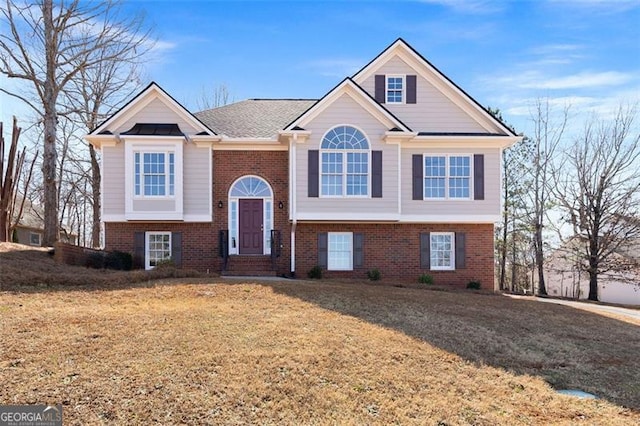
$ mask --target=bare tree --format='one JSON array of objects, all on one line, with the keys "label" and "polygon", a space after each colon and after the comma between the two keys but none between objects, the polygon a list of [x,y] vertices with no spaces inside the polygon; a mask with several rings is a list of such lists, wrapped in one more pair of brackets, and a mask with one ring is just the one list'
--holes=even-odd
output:
[{"label": "bare tree", "polygon": [[562,140],[568,119],[569,108],[565,107],[558,116],[547,100],[538,99],[534,107],[532,118],[534,125],[534,131],[530,138],[533,145],[533,154],[530,172],[532,187],[529,193],[529,221],[533,234],[533,242],[538,282],[538,294],[543,295],[547,294],[544,271],[544,229],[551,200],[549,183],[551,179],[552,166],[558,146]]},{"label": "bare tree", "polygon": [[[80,124],[84,132],[89,132],[97,128],[100,123],[111,115],[141,87],[140,64],[144,57],[146,52],[142,51],[134,51],[127,57],[120,56],[116,59],[105,59],[110,56],[107,52],[98,50],[94,54],[103,58],[92,67],[88,68],[82,68],[65,89],[63,103],[72,113],[67,117]],[[88,144],[90,162],[91,206],[92,211],[91,238],[91,244],[94,248],[100,246],[101,219],[100,215],[101,185],[101,175],[99,157],[93,145]]]},{"label": "bare tree", "polygon": [[567,151],[564,160],[560,162],[553,175],[554,193],[572,227],[581,259],[581,267],[589,274],[589,300],[598,300],[598,275],[621,266],[614,261],[615,254],[633,239],[640,237],[640,221],[638,217],[640,210],[640,133],[633,127],[638,107],[626,108],[620,107],[612,120],[608,121],[594,119],[587,124],[582,134]]},{"label": "bare tree", "polygon": [[196,102],[197,108],[200,110],[206,110],[226,105],[231,102],[233,102],[233,98],[230,94],[230,92],[226,84],[221,84],[212,90],[210,95],[208,90],[203,87],[200,97]]},{"label": "bare tree", "polygon": [[[5,143],[3,131],[3,123],[0,122],[0,241],[9,241],[12,228],[12,217],[17,222],[21,216],[25,201],[25,197],[18,198],[17,188],[21,178],[23,168],[26,162],[26,147],[18,153],[18,143],[21,132],[21,128],[17,127],[17,120],[14,116],[13,121],[12,135],[8,153],[5,161]],[[32,174],[35,161],[35,156],[31,163],[27,177],[25,180],[25,187],[28,187]]]},{"label": "bare tree", "polygon": [[[142,16],[121,19],[117,2],[109,0],[97,3],[74,0],[56,2],[55,8],[52,0],[41,0],[33,3],[16,0],[6,0],[5,6],[0,11],[9,31],[0,33],[0,72],[11,78],[23,81],[32,89],[26,94],[24,88],[8,89],[0,88],[4,92],[21,100],[39,114],[44,130],[43,178],[44,182],[44,206],[45,212],[43,245],[51,245],[58,239],[58,209],[56,173],[58,116],[66,113],[58,103],[60,95],[70,82],[84,69],[91,68],[102,61],[128,57],[133,52],[149,49],[148,38],[149,32],[144,30]],[[96,56],[96,51],[106,53]]]}]

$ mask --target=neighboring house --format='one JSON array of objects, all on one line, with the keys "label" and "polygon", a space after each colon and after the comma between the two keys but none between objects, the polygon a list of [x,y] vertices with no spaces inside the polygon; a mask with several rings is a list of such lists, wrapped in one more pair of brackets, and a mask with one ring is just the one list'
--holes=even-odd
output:
[{"label": "neighboring house", "polygon": [[[22,214],[12,233],[11,238],[13,242],[28,245],[37,246],[41,246],[44,233],[44,210],[39,206],[26,199],[24,203]],[[69,232],[63,226],[60,230],[60,241],[72,244],[76,244],[77,236]],[[16,203],[18,207],[23,200],[19,197]],[[11,221],[15,224],[15,216]]]},{"label": "neighboring house", "polygon": [[[640,239],[633,239],[611,256],[609,263],[617,265],[613,270],[600,274],[598,278],[598,291],[599,301],[605,302],[640,306]],[[547,291],[549,295],[578,299],[587,299],[589,292],[589,274],[580,267],[580,250],[575,240],[571,240],[560,248],[552,252],[545,264],[545,272]]]},{"label": "neighboring house", "polygon": [[480,280],[486,289],[494,286],[494,224],[500,217],[500,163],[502,150],[521,139],[400,38],[358,72],[340,82],[320,100],[282,99],[252,99],[192,114],[154,82],[85,138],[102,152],[103,187],[102,218],[104,222],[106,248],[132,252],[139,263],[149,269],[166,257],[186,268],[236,274],[272,273],[304,276],[317,264],[329,277],[364,277],[368,270],[378,269],[384,278],[416,280],[423,273],[432,275],[437,284],[465,285],[469,280]]}]

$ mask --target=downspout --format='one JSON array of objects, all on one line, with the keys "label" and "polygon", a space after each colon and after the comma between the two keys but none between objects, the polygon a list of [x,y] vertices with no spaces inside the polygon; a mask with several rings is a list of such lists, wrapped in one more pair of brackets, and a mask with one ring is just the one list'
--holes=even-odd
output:
[{"label": "downspout", "polygon": [[297,133],[293,133],[293,138],[290,138],[290,148],[289,153],[290,157],[289,166],[289,211],[292,223],[291,228],[290,244],[291,252],[290,256],[291,262],[290,268],[292,277],[295,277],[295,252],[296,248],[295,245],[296,241],[295,236],[297,222],[296,211],[296,178],[295,180],[296,172],[296,146],[298,137]]}]

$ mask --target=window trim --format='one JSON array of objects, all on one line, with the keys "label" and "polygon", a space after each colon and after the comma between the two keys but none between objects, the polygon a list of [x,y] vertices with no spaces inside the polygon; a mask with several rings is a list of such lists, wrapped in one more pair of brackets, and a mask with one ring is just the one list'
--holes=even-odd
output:
[{"label": "window trim", "polygon": [[[445,154],[441,153],[423,153],[422,158],[422,181],[423,189],[422,193],[424,201],[461,201],[465,202],[474,200],[474,154],[458,153],[453,154],[449,153]],[[450,157],[467,157],[469,160],[469,197],[449,197],[449,190],[450,168]],[[444,197],[427,197],[426,194],[427,190],[426,179],[428,178],[426,172],[426,157],[445,157],[445,186]]]},{"label": "window trim", "polygon": [[[385,104],[406,104],[406,74],[389,74],[385,76]],[[401,101],[389,101],[388,95],[390,90],[389,87],[389,78],[401,78],[402,84],[402,89],[400,90],[401,94]],[[395,88],[394,91],[398,91]]]},{"label": "window trim", "polygon": [[173,255],[172,250],[172,232],[166,231],[145,231],[145,270],[150,270],[156,267],[150,265],[150,244],[149,240],[151,235],[160,235],[164,236],[169,235],[169,259],[171,259]]},{"label": "window trim", "polygon": [[[29,235],[29,245],[34,246],[41,246],[42,244],[42,234],[37,232],[31,232],[30,230]],[[33,241],[33,237],[36,236],[37,236],[37,243],[34,243]]]},{"label": "window trim", "polygon": [[[353,260],[354,245],[353,242],[353,232],[327,232],[327,271],[354,271]],[[340,268],[332,267],[331,262],[331,236],[349,236],[349,263],[348,267],[344,268]]]},{"label": "window trim", "polygon": [[[429,232],[429,264],[430,270],[439,271],[452,271],[456,269],[456,261],[455,256],[456,252],[455,241],[455,232]],[[434,265],[432,256],[434,252],[432,244],[432,238],[435,236],[448,236],[451,238],[450,261],[450,266],[438,266]]]},{"label": "window trim", "polygon": [[[133,157],[133,197],[138,200],[152,199],[157,200],[167,199],[168,200],[174,200],[176,197],[176,160],[177,156],[175,150],[171,149],[158,150],[142,149],[138,147],[133,149],[132,153]],[[136,162],[135,157],[139,153],[141,161],[140,164],[141,170],[144,166],[144,154],[165,154],[165,159],[164,163],[165,169],[164,177],[165,175],[165,195],[148,195],[144,194],[144,177],[145,175],[143,171],[140,172],[140,181],[139,185],[140,189],[140,194],[136,194],[136,173],[135,168]],[[171,177],[170,170],[170,157],[172,154],[174,158],[173,171],[173,176],[174,180],[173,185],[174,188],[173,195],[170,194],[171,183],[170,182]]]},{"label": "window trim", "polygon": [[[363,198],[361,199],[371,198],[372,188],[371,189],[372,179],[372,150],[370,140],[366,133],[360,127],[350,124],[340,124],[332,127],[325,132],[321,138],[318,153],[318,169],[319,189],[318,194],[319,198]],[[363,194],[351,195],[347,194],[347,175],[348,177],[346,157],[348,153],[359,153],[366,154],[367,158],[367,194]],[[355,129],[363,135],[368,145],[368,149],[326,149],[322,148],[324,140],[328,133],[339,127],[350,127]],[[323,172],[323,153],[333,153],[342,154],[342,163],[343,167],[342,176],[343,180],[342,185],[342,193],[328,195],[323,193],[323,188],[322,179],[325,174]]]},{"label": "window trim", "polygon": [[[124,169],[125,173],[124,182],[124,192],[125,220],[183,220],[184,215],[183,208],[184,200],[183,179],[184,137],[170,136],[155,137],[151,136],[127,136],[122,138],[124,143]],[[174,152],[174,196],[135,196],[135,179],[134,152]],[[154,203],[173,202],[173,208],[167,209],[141,209],[137,204],[141,202]]]}]

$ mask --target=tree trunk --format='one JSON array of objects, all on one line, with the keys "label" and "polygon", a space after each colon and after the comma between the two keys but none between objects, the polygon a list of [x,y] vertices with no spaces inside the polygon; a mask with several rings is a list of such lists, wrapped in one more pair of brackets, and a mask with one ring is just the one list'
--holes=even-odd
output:
[{"label": "tree trunk", "polygon": [[[506,170],[502,172],[505,174],[503,185],[504,185],[503,202],[504,203],[503,210],[503,215],[502,244],[499,251],[500,261],[499,284],[499,289],[502,291],[506,289],[505,280],[506,282],[506,268],[507,246],[508,229],[507,229],[509,221],[508,196],[508,176]],[[505,162],[503,153],[503,163]]]},{"label": "tree trunk", "polygon": [[538,295],[547,295],[544,273],[544,264],[543,245],[542,230],[542,226],[537,225],[534,237],[535,241],[535,254],[538,277]]},{"label": "tree trunk", "polygon": [[100,190],[101,182],[101,174],[100,167],[95,149],[93,145],[89,144],[89,149],[91,160],[92,178],[91,182],[92,192],[93,215],[92,220],[92,248],[100,248],[101,219],[101,194]]},{"label": "tree trunk", "polygon": [[42,246],[51,246],[58,240],[58,212],[56,170],[56,162],[57,158],[56,145],[57,115],[56,105],[55,76],[56,53],[57,49],[56,43],[58,35],[54,32],[52,12],[52,0],[44,0],[43,5],[43,17],[45,36],[46,74],[46,83],[44,87],[43,105],[44,109],[44,147],[43,164],[44,194],[44,234]]}]

